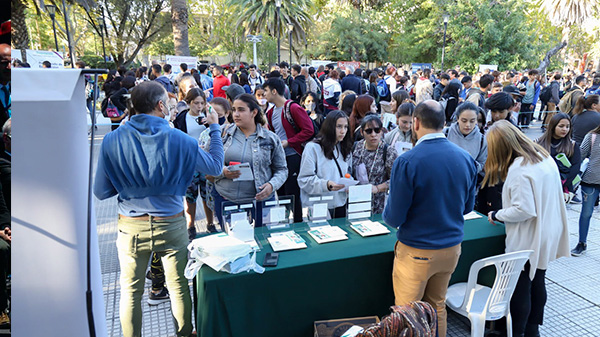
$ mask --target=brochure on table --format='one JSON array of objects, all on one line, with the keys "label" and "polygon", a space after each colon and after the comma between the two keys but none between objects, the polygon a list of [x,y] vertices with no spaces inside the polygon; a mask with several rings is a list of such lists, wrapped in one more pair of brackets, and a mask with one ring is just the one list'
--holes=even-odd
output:
[{"label": "brochure on table", "polygon": [[337,226],[325,225],[322,226],[314,227],[309,230],[308,233],[316,242],[320,244],[325,243],[344,240],[348,240],[347,234],[344,230]]},{"label": "brochure on table", "polygon": [[358,185],[349,187],[348,195],[347,212],[347,219],[350,221],[362,219],[366,219],[370,217],[372,213],[372,187],[371,183],[366,185]]},{"label": "brochure on table", "polygon": [[471,212],[463,216],[465,221],[470,220],[477,219],[482,217],[481,215],[474,211],[471,211]]},{"label": "brochure on table", "polygon": [[375,222],[371,220],[364,220],[360,221],[353,221],[350,226],[353,230],[363,237],[365,237],[390,233],[390,230],[385,226],[378,222]]},{"label": "brochure on table", "polygon": [[281,232],[271,233],[267,240],[270,244],[274,252],[307,248],[305,241],[299,234],[292,230]]},{"label": "brochure on table", "polygon": [[276,229],[289,228],[290,224],[293,223],[294,200],[295,200],[293,195],[289,196],[284,196],[280,197],[276,200],[262,201],[262,223],[270,229],[268,230]]}]

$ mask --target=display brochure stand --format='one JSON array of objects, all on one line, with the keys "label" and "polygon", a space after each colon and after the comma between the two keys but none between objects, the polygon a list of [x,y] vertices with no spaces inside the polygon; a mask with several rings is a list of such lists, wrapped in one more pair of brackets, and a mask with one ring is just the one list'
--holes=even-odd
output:
[{"label": "display brochure stand", "polygon": [[249,200],[241,203],[236,203],[229,201],[223,202],[222,207],[223,208],[222,213],[225,224],[225,230],[228,235],[235,237],[251,245],[253,249],[260,250],[260,246],[255,238],[254,231],[255,227],[254,226],[253,215],[255,209],[253,200]]},{"label": "display brochure stand", "polygon": [[269,230],[278,229],[285,229],[289,228],[291,223],[293,223],[293,210],[295,198],[292,194],[291,196],[282,196],[275,200],[261,201],[262,205],[262,223],[267,226]]},{"label": "display brochure stand", "polygon": [[328,224],[327,220],[331,219],[329,212],[329,209],[334,208],[333,203],[334,196],[330,195],[310,195],[307,202],[308,208],[308,217],[309,221],[308,223],[309,227],[316,227],[325,225],[329,225]]},{"label": "display brochure stand", "polygon": [[222,217],[225,224],[224,228],[228,235],[232,228],[234,223],[241,220],[246,220],[252,225],[254,225],[254,219],[253,215],[255,212],[254,200],[247,200],[237,203],[229,201],[224,201],[222,204]]},{"label": "display brochure stand", "polygon": [[347,206],[347,218],[349,221],[356,220],[360,220],[370,218],[372,211],[372,187],[371,183],[366,185],[358,185],[349,187],[348,196],[349,196]]}]

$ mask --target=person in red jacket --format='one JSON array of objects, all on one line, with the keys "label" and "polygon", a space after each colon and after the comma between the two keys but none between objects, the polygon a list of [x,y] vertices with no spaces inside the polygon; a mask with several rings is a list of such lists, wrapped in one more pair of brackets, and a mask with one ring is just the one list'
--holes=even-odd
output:
[{"label": "person in red jacket", "polygon": [[[298,185],[297,179],[300,167],[302,153],[304,144],[310,140],[314,134],[314,129],[312,121],[303,107],[298,104],[286,99],[283,95],[285,90],[285,84],[283,80],[279,78],[270,78],[262,84],[265,92],[264,95],[268,102],[275,104],[267,112],[267,118],[270,130],[276,133],[281,140],[286,156],[286,160],[288,168],[288,179],[278,191],[278,195],[282,196],[287,195],[295,195],[294,216],[294,222],[302,222],[302,209],[300,197],[300,189]],[[286,108],[289,113],[285,112]]]},{"label": "person in red jacket", "polygon": [[215,76],[215,77],[213,81],[213,97],[218,97],[227,98],[225,90],[223,90],[223,87],[228,86],[231,84],[230,80],[225,76],[223,75],[223,71],[222,67],[219,66],[215,66],[213,72]]}]

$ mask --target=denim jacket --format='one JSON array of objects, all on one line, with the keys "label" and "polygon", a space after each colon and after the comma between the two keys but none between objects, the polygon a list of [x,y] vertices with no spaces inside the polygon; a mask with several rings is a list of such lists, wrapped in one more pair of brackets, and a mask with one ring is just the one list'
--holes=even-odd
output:
[{"label": "denim jacket", "polygon": [[[252,153],[253,165],[252,170],[255,178],[254,183],[257,191],[261,191],[259,187],[268,182],[273,186],[274,193],[284,184],[287,179],[288,173],[287,164],[284,151],[279,138],[276,134],[264,128],[258,124],[256,130],[257,136],[252,144]],[[237,132],[242,132],[233,124],[226,129],[223,139],[224,147],[224,152],[227,152],[233,141],[233,135]],[[215,177],[215,183],[225,178],[223,174]]]}]

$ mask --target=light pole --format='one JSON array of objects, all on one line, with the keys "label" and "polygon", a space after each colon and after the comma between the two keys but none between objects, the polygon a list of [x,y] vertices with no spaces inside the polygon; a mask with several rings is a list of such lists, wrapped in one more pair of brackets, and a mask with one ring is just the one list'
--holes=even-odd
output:
[{"label": "light pole", "polygon": [[253,56],[254,64],[257,65],[258,65],[257,60],[257,48],[256,43],[261,42],[262,40],[262,35],[247,35],[247,41],[253,43]]},{"label": "light pole", "polygon": [[62,1],[63,5],[63,13],[65,21],[65,27],[67,38],[69,51],[71,62],[71,67],[73,68],[75,67],[74,60],[73,49],[72,49],[70,36],[66,8],[65,0]]},{"label": "light pole", "polygon": [[445,51],[446,35],[447,27],[449,19],[449,15],[448,14],[444,14],[443,17],[444,26],[443,45],[442,54],[441,65],[441,69],[443,73],[444,71],[444,63]]},{"label": "light pole", "polygon": [[292,33],[294,26],[289,21],[287,26],[289,34],[289,53],[290,61],[289,63],[291,68],[292,62]]},{"label": "light pole", "polygon": [[278,64],[281,62],[280,57],[280,38],[281,32],[280,21],[280,10],[282,2],[282,0],[275,0],[276,2],[276,10],[277,16],[276,14],[277,32],[277,60]]},{"label": "light pole", "polygon": [[102,23],[99,24],[100,31],[100,35],[102,42],[103,57],[105,68],[106,69],[108,69],[107,64],[105,48],[104,37],[104,24]]},{"label": "light pole", "polygon": [[52,5],[46,5],[45,7],[52,20],[53,28],[55,43],[55,49],[58,53],[58,47],[56,31],[55,22],[55,16],[56,6]]}]

